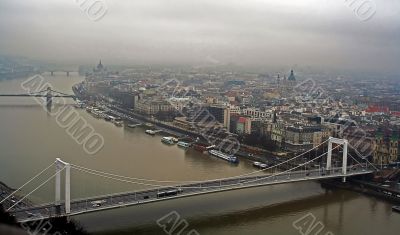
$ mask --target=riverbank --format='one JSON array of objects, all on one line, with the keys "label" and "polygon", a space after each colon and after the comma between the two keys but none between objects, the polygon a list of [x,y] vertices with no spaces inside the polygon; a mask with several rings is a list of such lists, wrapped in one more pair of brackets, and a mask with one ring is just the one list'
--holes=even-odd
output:
[{"label": "riverbank", "polygon": [[[134,122],[141,123],[150,123],[154,125],[154,128],[161,130],[164,133],[177,137],[181,137],[185,136],[190,137],[194,139],[199,139],[204,142],[210,142],[210,138],[213,142],[208,144],[220,146],[231,145],[226,141],[228,138],[232,141],[232,136],[219,136],[213,135],[208,137],[201,133],[194,131],[180,128],[174,125],[170,122],[166,122],[158,120],[153,117],[149,117],[135,112],[119,106],[120,105],[108,102],[103,96],[102,101],[111,112],[113,114]],[[276,162],[278,157],[284,157],[288,155],[287,153],[272,151],[254,146],[239,143],[239,149],[237,149],[238,155],[247,159],[254,161],[260,161],[264,163],[272,162]],[[87,91],[79,84],[75,84],[72,89],[76,97],[77,97],[81,100],[86,100],[91,97]]]}]

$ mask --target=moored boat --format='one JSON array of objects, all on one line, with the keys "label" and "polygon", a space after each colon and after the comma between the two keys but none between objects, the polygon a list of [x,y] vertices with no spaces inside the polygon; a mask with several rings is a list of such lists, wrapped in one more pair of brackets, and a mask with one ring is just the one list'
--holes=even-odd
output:
[{"label": "moored boat", "polygon": [[392,209],[394,211],[400,213],[400,206],[393,206]]},{"label": "moored boat", "polygon": [[173,137],[162,137],[161,140],[163,143],[171,145],[175,144],[173,140]]},{"label": "moored boat", "polygon": [[200,152],[204,152],[207,151],[207,146],[205,145],[196,143],[196,144],[193,145],[193,148],[198,151]]},{"label": "moored boat", "polygon": [[76,108],[81,109],[85,107],[85,106],[84,102],[78,100],[76,101],[77,103],[73,106]]},{"label": "moored boat", "polygon": [[186,142],[181,141],[180,140],[177,144],[178,147],[187,148],[188,148],[192,145],[191,144]]},{"label": "moored boat", "polygon": [[150,135],[154,135],[157,133],[155,131],[151,130],[146,130],[145,133]]},{"label": "moored boat", "polygon": [[130,128],[134,128],[141,125],[142,124],[128,124],[127,126]]},{"label": "moored boat", "polygon": [[89,106],[87,106],[86,109],[87,112],[91,113],[93,109],[93,107]]},{"label": "moored boat", "polygon": [[103,111],[98,109],[94,108],[91,112],[93,116],[97,118],[101,118],[103,114]]},{"label": "moored boat", "polygon": [[122,127],[123,126],[123,122],[121,121],[115,121],[114,124],[115,126]]},{"label": "moored boat", "polygon": [[217,150],[209,150],[209,154],[211,154],[211,155],[222,159],[227,161],[231,163],[235,163],[235,164],[239,163],[239,159],[237,157],[233,155],[229,155]]},{"label": "moored boat", "polygon": [[145,123],[145,126],[149,127],[153,127],[154,125],[151,123]]}]

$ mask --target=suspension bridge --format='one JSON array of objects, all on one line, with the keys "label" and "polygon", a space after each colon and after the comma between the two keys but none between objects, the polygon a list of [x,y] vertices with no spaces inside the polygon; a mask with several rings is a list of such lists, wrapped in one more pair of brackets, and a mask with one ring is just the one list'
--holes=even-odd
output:
[{"label": "suspension bridge", "polygon": [[[180,198],[240,189],[298,182],[340,178],[345,182],[348,177],[370,174],[378,170],[368,159],[358,153],[356,157],[351,156],[348,151],[349,144],[347,140],[331,137],[319,145],[301,154],[268,168],[233,177],[200,181],[167,181],[129,177],[100,171],[72,164],[59,159],[43,170],[1,201],[2,204],[24,187],[50,168],[55,166],[55,173],[33,190],[13,203],[9,204],[7,211],[14,215],[19,222],[26,222],[64,216],[69,216],[111,209]],[[70,196],[71,192],[70,185],[71,169],[91,175],[129,184],[148,186],[149,189],[90,197],[71,200]],[[39,205],[29,205],[29,203],[23,203],[31,194],[53,179],[55,177],[55,202]],[[299,159],[325,143],[329,143],[327,151],[311,159],[286,170],[279,170],[283,165]],[[341,167],[332,166],[332,151],[339,148],[343,149],[340,157],[342,161]],[[318,161],[322,161],[326,155],[326,168],[313,169],[312,164]],[[63,200],[61,200],[61,184],[65,187]],[[61,174],[65,174],[63,183],[61,181]],[[350,162],[348,157],[353,158]]]},{"label": "suspension bridge", "polygon": [[0,97],[41,97],[46,98],[46,102],[49,106],[52,102],[52,98],[70,98],[75,99],[75,96],[73,95],[67,94],[51,89],[51,87],[47,87],[47,89],[45,89],[35,92],[30,93],[10,94],[0,94]]}]

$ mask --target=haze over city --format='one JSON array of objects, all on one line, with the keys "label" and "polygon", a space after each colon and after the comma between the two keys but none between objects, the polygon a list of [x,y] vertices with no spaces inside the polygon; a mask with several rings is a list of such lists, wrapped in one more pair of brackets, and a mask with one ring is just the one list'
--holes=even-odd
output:
[{"label": "haze over city", "polygon": [[360,20],[346,1],[313,0],[284,0],[280,1],[266,0],[223,0],[217,1],[207,0],[197,1],[193,0],[105,1],[108,9],[104,16],[99,21],[90,21],[79,8],[78,1],[70,0],[47,1],[43,0],[26,0],[22,1],[2,0],[0,4],[0,50],[3,54],[24,56],[36,59],[71,64],[90,64],[101,58],[109,64],[221,65],[232,64],[248,67],[281,67],[285,65],[317,68],[362,70],[378,72],[396,72],[400,54],[398,43],[400,39],[400,3],[395,0],[384,0],[376,1],[376,13],[369,19],[365,21]]}]

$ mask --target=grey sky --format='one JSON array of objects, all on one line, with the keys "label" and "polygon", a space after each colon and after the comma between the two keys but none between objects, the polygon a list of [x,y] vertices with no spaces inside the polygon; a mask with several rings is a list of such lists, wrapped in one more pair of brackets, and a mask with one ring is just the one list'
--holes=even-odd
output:
[{"label": "grey sky", "polygon": [[94,63],[101,57],[107,64],[142,64],[146,63],[171,64],[187,63],[195,65],[216,63],[221,64],[233,63],[245,66],[289,66],[296,65],[346,69],[350,68],[383,71],[396,71],[400,60],[400,0],[364,0],[374,1],[377,7],[375,15],[367,21],[361,21],[344,0],[105,0],[108,10],[104,17],[98,21],[91,21],[79,7],[75,0],[0,0],[0,54],[20,55],[38,59],[70,63]]}]

